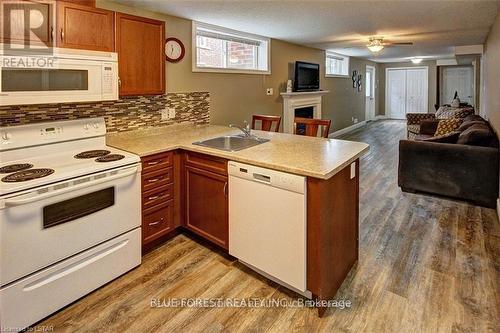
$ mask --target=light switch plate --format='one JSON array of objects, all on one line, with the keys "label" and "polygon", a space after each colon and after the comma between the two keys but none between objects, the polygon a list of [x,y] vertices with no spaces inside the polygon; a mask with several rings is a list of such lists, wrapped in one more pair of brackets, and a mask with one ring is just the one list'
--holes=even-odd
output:
[{"label": "light switch plate", "polygon": [[354,163],[351,163],[350,168],[350,179],[351,179],[355,178],[356,174],[356,162],[352,162]]}]

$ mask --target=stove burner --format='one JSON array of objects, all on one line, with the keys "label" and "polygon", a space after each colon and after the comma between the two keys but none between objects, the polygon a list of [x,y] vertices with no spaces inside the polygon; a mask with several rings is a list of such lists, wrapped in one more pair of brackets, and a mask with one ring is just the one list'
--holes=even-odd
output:
[{"label": "stove burner", "polygon": [[39,168],[41,169],[30,169],[13,173],[6,176],[1,179],[2,182],[20,182],[27,181],[47,176],[55,172],[54,171],[53,169],[43,168]]},{"label": "stove burner", "polygon": [[101,157],[110,154],[110,151],[106,150],[88,150],[90,151],[85,151],[78,154],[74,156],[75,158],[80,159],[88,159],[92,158]]},{"label": "stove burner", "polygon": [[108,154],[110,155],[103,156],[96,159],[97,162],[110,162],[120,160],[124,158],[125,157],[124,155],[116,154]]},{"label": "stove burner", "polygon": [[24,163],[22,164],[13,164],[2,167],[0,167],[0,173],[11,173],[20,171],[32,168],[33,166],[33,165],[28,163]]}]

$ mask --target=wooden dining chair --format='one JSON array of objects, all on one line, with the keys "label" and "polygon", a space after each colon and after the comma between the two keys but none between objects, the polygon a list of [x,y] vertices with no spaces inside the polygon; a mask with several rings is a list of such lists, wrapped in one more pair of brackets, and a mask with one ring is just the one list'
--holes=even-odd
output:
[{"label": "wooden dining chair", "polygon": [[[265,115],[253,115],[252,118],[252,129],[257,129],[256,126],[257,121],[261,121],[261,126],[260,130],[265,131],[271,131],[278,132],[279,130],[280,125],[281,121],[281,116]],[[275,124],[275,126],[274,130],[272,130],[273,124]]]},{"label": "wooden dining chair", "polygon": [[331,124],[331,120],[323,119],[316,119],[304,118],[296,117],[294,121],[295,124],[294,129],[294,133],[299,135],[303,135],[317,137],[318,135],[318,131],[321,127],[320,137],[328,138],[329,131]]}]

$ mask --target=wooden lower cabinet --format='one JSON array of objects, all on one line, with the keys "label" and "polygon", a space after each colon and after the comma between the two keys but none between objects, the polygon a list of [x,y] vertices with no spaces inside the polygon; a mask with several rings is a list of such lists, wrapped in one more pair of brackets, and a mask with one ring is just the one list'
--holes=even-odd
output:
[{"label": "wooden lower cabinet", "polygon": [[202,154],[178,151],[148,155],[141,159],[142,165],[142,231],[143,249],[148,249],[168,238],[171,231],[181,226],[224,249],[228,250],[228,187],[227,160],[220,158]]},{"label": "wooden lower cabinet", "polygon": [[167,152],[144,157],[142,159],[142,242],[143,248],[152,242],[173,231],[175,227],[174,218],[175,207],[174,202],[174,187],[173,152]]},{"label": "wooden lower cabinet", "polygon": [[184,201],[185,213],[185,227],[189,230],[208,240],[224,249],[228,250],[228,232],[229,228],[228,217],[228,187],[227,164],[226,160],[200,154],[187,153],[185,161],[184,173],[185,191]]}]

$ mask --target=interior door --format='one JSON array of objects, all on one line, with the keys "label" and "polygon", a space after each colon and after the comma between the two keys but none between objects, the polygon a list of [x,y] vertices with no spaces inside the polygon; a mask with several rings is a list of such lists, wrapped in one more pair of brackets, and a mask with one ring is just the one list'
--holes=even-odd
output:
[{"label": "interior door", "polygon": [[440,100],[441,104],[450,104],[456,92],[457,92],[461,102],[466,102],[474,106],[474,70],[472,66],[451,66],[449,67],[443,67],[441,73],[441,89]]},{"label": "interior door", "polygon": [[390,118],[399,119],[404,119],[406,116],[406,69],[388,69],[386,77],[386,85],[387,89],[386,94],[386,111]]},{"label": "interior door", "polygon": [[426,68],[417,68],[413,69],[406,69],[406,113],[428,113],[428,74]]},{"label": "interior door", "polygon": [[365,111],[365,120],[370,120],[375,118],[375,106],[376,102],[375,97],[375,68],[371,66],[366,66],[366,70],[365,97],[366,100],[365,105],[366,110]]}]

